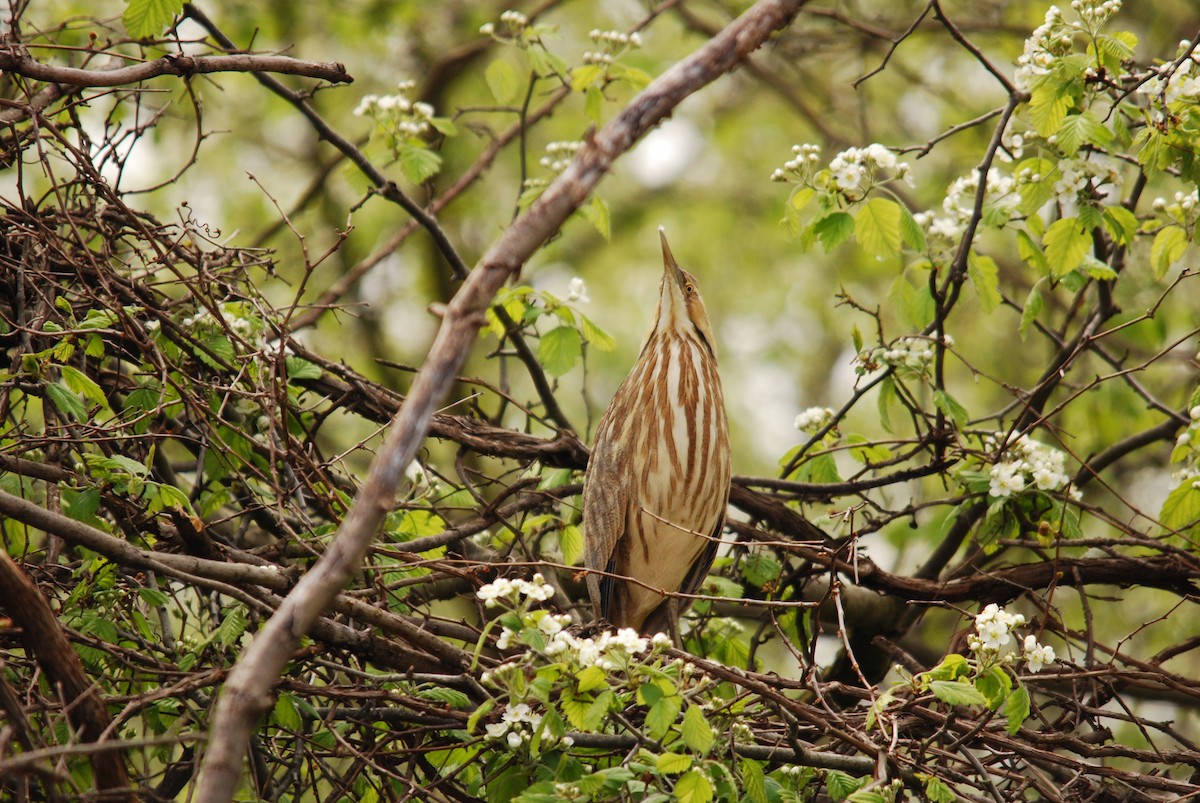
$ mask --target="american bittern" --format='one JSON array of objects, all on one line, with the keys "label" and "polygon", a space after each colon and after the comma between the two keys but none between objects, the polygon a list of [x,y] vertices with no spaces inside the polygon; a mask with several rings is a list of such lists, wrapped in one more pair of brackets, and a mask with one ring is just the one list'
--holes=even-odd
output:
[{"label": "american bittern", "polygon": [[673,592],[694,593],[709,572],[724,522],[730,482],[730,453],[727,422],[712,329],[693,276],[678,267],[660,227],[664,267],[655,319],[635,364],[600,420],[586,475],[583,500],[588,588],[595,614],[618,627],[631,627],[645,634],[669,631],[678,644],[678,616],[686,606]]}]

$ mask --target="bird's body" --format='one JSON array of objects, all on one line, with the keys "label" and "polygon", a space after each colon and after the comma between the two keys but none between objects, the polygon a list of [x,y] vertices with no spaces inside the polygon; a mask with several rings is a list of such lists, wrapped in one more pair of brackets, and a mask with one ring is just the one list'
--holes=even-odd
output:
[{"label": "bird's body", "polygon": [[676,618],[684,606],[673,592],[694,593],[710,569],[724,522],[730,479],[730,457],[727,422],[712,331],[693,276],[677,267],[663,234],[664,271],[655,320],[633,369],[619,388],[599,424],[586,475],[583,503],[589,592],[595,613],[617,627],[630,627],[647,634],[668,631],[677,638]]}]

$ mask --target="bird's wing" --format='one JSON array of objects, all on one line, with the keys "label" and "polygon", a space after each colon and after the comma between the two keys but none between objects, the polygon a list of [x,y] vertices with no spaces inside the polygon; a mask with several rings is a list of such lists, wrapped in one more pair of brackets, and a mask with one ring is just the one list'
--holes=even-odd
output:
[{"label": "bird's wing", "polygon": [[[725,523],[728,498],[727,492],[718,520],[709,534],[711,537],[703,550],[691,566],[680,587],[680,591],[685,594],[695,594],[707,576],[710,570],[719,546]],[[684,609],[688,603],[684,602]]]},{"label": "bird's wing", "polygon": [[594,611],[599,616],[608,617],[613,591],[614,554],[618,543],[625,534],[631,497],[628,480],[617,468],[619,461],[604,448],[597,448],[592,454],[585,480],[583,507],[583,519],[585,530],[585,565],[589,570],[606,572],[610,576],[588,573],[587,584]]}]

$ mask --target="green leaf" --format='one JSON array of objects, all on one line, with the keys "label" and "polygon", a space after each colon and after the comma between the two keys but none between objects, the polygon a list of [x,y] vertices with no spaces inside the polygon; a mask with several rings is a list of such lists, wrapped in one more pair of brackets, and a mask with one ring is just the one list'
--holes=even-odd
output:
[{"label": "green leaf", "polygon": [[930,681],[929,689],[938,699],[950,705],[959,706],[977,705],[987,706],[987,698],[971,684],[961,680],[950,681],[942,680]]},{"label": "green leaf", "polygon": [[743,758],[740,763],[740,772],[745,793],[752,803],[768,803],[768,799],[766,784],[766,779],[761,762]]},{"label": "green leaf", "polygon": [[870,254],[879,257],[888,257],[898,254],[902,240],[901,227],[901,209],[898,203],[888,198],[873,198],[865,203],[855,217],[855,231],[860,246]]},{"label": "green leaf", "polygon": [[682,726],[682,733],[685,743],[689,749],[702,755],[706,755],[711,748],[715,738],[712,728],[698,705],[690,705],[685,713]]},{"label": "green leaf", "polygon": [[516,70],[508,61],[502,58],[498,58],[490,63],[485,70],[485,80],[490,92],[497,103],[504,105],[511,103],[519,96],[521,89],[521,79]]},{"label": "green leaf", "polygon": [[965,675],[970,671],[970,667],[965,657],[957,653],[952,653],[944,658],[938,665],[922,674],[921,677],[931,680],[952,680]]},{"label": "green leaf", "polygon": [[163,32],[183,8],[183,0],[127,0],[127,6],[123,16],[124,25],[132,38],[141,39],[155,36]]},{"label": "green leaf", "polygon": [[602,122],[602,114],[605,97],[602,91],[596,86],[589,86],[585,93],[585,99],[584,110],[587,117],[594,125],[599,126]]},{"label": "green leaf", "polygon": [[849,214],[842,212],[835,212],[816,221],[811,227],[812,231],[818,238],[826,252],[831,251],[846,240],[855,231],[855,221]]},{"label": "green leaf", "polygon": [[935,389],[933,395],[933,400],[935,407],[944,413],[956,426],[960,430],[965,428],[969,419],[968,411],[946,391]]},{"label": "green leaf", "polygon": [[85,374],[72,366],[62,365],[59,370],[64,383],[69,389],[82,396],[87,400],[107,409],[108,406],[106,397],[98,384]]},{"label": "green leaf", "polygon": [[931,776],[925,776],[924,790],[926,795],[932,803],[955,803],[959,798],[949,786],[939,778]]},{"label": "green leaf", "polygon": [[302,725],[302,719],[292,696],[286,693],[281,693],[276,701],[273,711],[275,722],[282,728],[288,731],[299,731]]},{"label": "green leaf", "polygon": [[670,752],[666,752],[657,756],[656,768],[659,773],[672,775],[681,773],[690,769],[693,763],[693,757],[689,755]]},{"label": "green leaf", "polygon": [[676,721],[682,705],[682,697],[677,694],[664,695],[651,705],[647,713],[645,722],[651,736],[656,739],[661,739]]},{"label": "green leaf", "polygon": [[854,778],[843,772],[831,769],[826,771],[825,781],[828,792],[834,800],[842,800],[852,794],[868,782],[870,778]]},{"label": "green leaf", "polygon": [[601,667],[592,665],[579,672],[577,676],[578,687],[580,692],[587,692],[608,689],[607,677],[605,672]]},{"label": "green leaf", "polygon": [[926,284],[915,288],[903,273],[894,280],[890,289],[889,296],[895,310],[903,322],[914,329],[922,329],[932,321],[937,309]]},{"label": "green leaf", "polygon": [[1103,218],[1105,227],[1116,243],[1120,245],[1127,245],[1132,242],[1138,230],[1139,224],[1136,216],[1128,209],[1122,206],[1104,207]]},{"label": "green leaf", "polygon": [[582,354],[582,339],[578,330],[568,326],[558,326],[540,337],[538,353],[539,360],[549,374],[556,377],[564,375],[572,369]]},{"label": "green leaf", "polygon": [[290,380],[316,380],[321,378],[324,372],[319,366],[302,358],[295,356],[287,356],[285,359],[285,364],[287,375]]},{"label": "green leaf", "polygon": [[1194,479],[1185,479],[1182,483],[1170,492],[1164,501],[1159,514],[1159,520],[1168,531],[1177,531],[1184,532],[1196,526],[1200,521],[1200,488],[1195,487],[1198,481]]},{"label": "green leaf", "polygon": [[50,383],[45,386],[45,395],[60,413],[79,422],[85,421],[87,417],[87,410],[80,398],[60,383]]},{"label": "green leaf", "polygon": [[1025,686],[1019,684],[1014,691],[1008,696],[1002,711],[1007,719],[1007,728],[1009,735],[1016,735],[1024,721],[1028,718],[1031,710],[1031,703],[1029,693]]},{"label": "green leaf", "polygon": [[989,256],[978,254],[973,250],[969,252],[968,263],[968,274],[979,297],[981,306],[985,314],[989,314],[996,309],[1002,300],[998,287],[998,267],[995,261]]},{"label": "green leaf", "polygon": [[913,216],[906,206],[898,204],[900,211],[900,229],[904,243],[916,252],[924,252],[926,248],[926,240],[924,232],[917,224]]},{"label": "green leaf", "polygon": [[807,459],[790,475],[789,479],[803,482],[826,483],[842,482],[834,457],[831,453],[825,452]]},{"label": "green leaf", "polygon": [[1066,86],[1054,80],[1044,80],[1032,91],[1030,105],[1032,119],[1039,136],[1048,137],[1056,133],[1062,124],[1067,113],[1073,105],[1073,97]]},{"label": "green leaf", "polygon": [[397,154],[401,169],[406,179],[415,184],[422,183],[437,173],[441,166],[441,157],[436,153],[426,148],[410,144],[404,144],[399,147]]},{"label": "green leaf", "polygon": [[975,681],[975,687],[986,698],[989,709],[996,710],[1008,697],[1013,687],[1012,677],[1000,666],[992,666],[988,671],[980,675]]},{"label": "green leaf", "polygon": [[234,646],[240,639],[247,627],[247,614],[244,606],[234,604],[223,609],[223,618],[217,629],[216,637],[219,642],[226,646]]},{"label": "green leaf", "polygon": [[713,790],[710,782],[706,777],[695,770],[691,770],[679,778],[674,789],[675,799],[680,803],[709,803],[713,798]]},{"label": "green leaf", "polygon": [[1187,241],[1186,232],[1180,227],[1173,224],[1160,230],[1155,237],[1151,250],[1151,261],[1156,279],[1162,279],[1168,270],[1184,253],[1187,247]]},{"label": "green leaf", "polygon": [[1103,147],[1111,143],[1112,135],[1104,125],[1086,112],[1082,114],[1073,114],[1065,116],[1057,133],[1057,144],[1066,156],[1072,156],[1085,144],[1090,143]]},{"label": "green leaf", "polygon": [[612,352],[615,348],[615,341],[612,336],[598,326],[589,318],[581,313],[578,313],[584,339],[589,345],[603,352]]},{"label": "green leaf", "polygon": [[866,437],[858,434],[853,434],[846,437],[847,443],[858,444],[849,450],[853,458],[865,464],[884,462],[892,457],[891,449],[882,444],[870,444]]},{"label": "green leaf", "polygon": [[1089,254],[1084,260],[1081,269],[1088,276],[1099,281],[1110,281],[1115,280],[1118,276],[1115,270],[1106,263]]},{"label": "green leaf", "polygon": [[782,570],[782,563],[770,553],[763,551],[755,551],[749,553],[739,562],[738,567],[743,577],[748,584],[761,588],[778,579]]},{"label": "green leaf", "polygon": [[1050,225],[1042,239],[1049,270],[1054,277],[1061,277],[1069,273],[1079,266],[1091,245],[1091,239],[1087,230],[1080,226],[1076,218],[1063,218]]},{"label": "green leaf", "polygon": [[1019,336],[1024,340],[1030,328],[1044,307],[1044,300],[1042,289],[1046,282],[1047,278],[1042,278],[1032,287],[1023,308],[1019,328]]},{"label": "green leaf", "polygon": [[590,223],[605,240],[609,240],[611,236],[610,212],[606,203],[598,196],[593,196],[589,204],[578,207],[578,211],[582,217]]},{"label": "green leaf", "polygon": [[559,545],[564,565],[571,566],[576,565],[584,553],[584,539],[580,528],[575,525],[566,525],[559,532]]},{"label": "green leaf", "polygon": [[571,68],[571,89],[576,92],[583,92],[604,78],[607,72],[607,66],[600,64],[584,64]]}]

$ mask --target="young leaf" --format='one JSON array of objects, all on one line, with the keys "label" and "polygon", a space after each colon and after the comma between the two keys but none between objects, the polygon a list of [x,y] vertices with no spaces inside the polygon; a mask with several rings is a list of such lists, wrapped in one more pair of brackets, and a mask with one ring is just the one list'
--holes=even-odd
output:
[{"label": "young leaf", "polygon": [[547,372],[553,376],[562,376],[573,368],[582,353],[582,341],[578,330],[568,326],[558,326],[541,337],[538,352],[539,360]]},{"label": "young leaf", "polygon": [[710,782],[705,776],[694,770],[690,770],[679,778],[674,790],[675,798],[680,803],[708,803],[713,800],[713,790]]},{"label": "young leaf", "polygon": [[585,341],[591,346],[603,352],[612,352],[615,348],[615,341],[612,336],[598,326],[589,318],[581,313],[578,313],[580,323]]},{"label": "young leaf", "polygon": [[611,236],[611,227],[609,207],[599,196],[593,196],[590,203],[579,207],[578,211],[597,231],[605,240],[609,240]]},{"label": "young leaf", "polygon": [[122,18],[127,30],[133,39],[141,39],[155,36],[163,32],[172,21],[183,9],[183,0],[127,0],[127,6]]},{"label": "young leaf", "polygon": [[986,706],[987,698],[971,684],[961,680],[951,681],[936,680],[930,682],[929,689],[940,701],[956,706],[977,705]]},{"label": "young leaf", "polygon": [[670,752],[659,754],[656,761],[656,768],[659,773],[672,775],[681,773],[690,769],[693,763],[693,757],[689,755]]},{"label": "young leaf", "polygon": [[408,144],[400,145],[398,152],[399,163],[406,179],[415,184],[422,183],[437,173],[441,166],[441,156],[426,148]]},{"label": "young leaf", "polygon": [[985,314],[989,314],[996,309],[1002,300],[998,287],[998,267],[996,263],[991,257],[977,253],[973,250],[969,253],[968,262],[968,274],[979,297],[982,308]]},{"label": "young leaf", "polygon": [[1186,233],[1180,226],[1171,225],[1161,229],[1155,237],[1151,250],[1151,261],[1156,279],[1162,279],[1171,265],[1181,257],[1186,249],[1187,245]]},{"label": "young leaf", "polygon": [[563,561],[567,565],[576,565],[584,553],[584,539],[579,527],[572,525],[565,525],[559,533],[559,543]]},{"label": "young leaf", "polygon": [[1056,278],[1064,276],[1080,265],[1091,244],[1091,238],[1087,230],[1080,226],[1076,218],[1063,218],[1050,225],[1043,238],[1045,254],[1051,274]]},{"label": "young leaf", "polygon": [[968,411],[953,396],[942,390],[938,389],[933,392],[933,400],[936,408],[943,412],[960,430],[966,427],[969,419]]},{"label": "young leaf", "polygon": [[1009,735],[1016,735],[1024,721],[1028,718],[1031,708],[1030,696],[1025,686],[1019,684],[1014,691],[1009,695],[1004,705],[1003,712],[1007,719],[1007,728]]},{"label": "young leaf", "polygon": [[497,103],[504,105],[511,103],[519,96],[521,80],[513,66],[502,57],[491,62],[485,70],[485,79],[489,89]]},{"label": "young leaf", "polygon": [[46,396],[60,413],[81,422],[87,419],[87,410],[80,398],[61,384],[55,383],[46,384],[45,391]]},{"label": "young leaf", "polygon": [[842,212],[835,212],[816,221],[810,228],[820,241],[826,252],[831,251],[846,240],[855,231],[855,221],[849,214]]},{"label": "young leaf", "polygon": [[1026,338],[1028,331],[1044,307],[1044,298],[1042,292],[1042,288],[1047,281],[1046,277],[1042,278],[1032,287],[1023,308],[1019,328],[1019,334],[1022,340]]},{"label": "young leaf", "polygon": [[686,745],[693,751],[705,756],[711,748],[714,741],[713,731],[699,706],[691,705],[686,711],[682,726],[682,734]]},{"label": "young leaf", "polygon": [[1185,480],[1168,494],[1162,505],[1159,516],[1159,520],[1168,531],[1185,531],[1200,524],[1200,489],[1196,488],[1193,481]]},{"label": "young leaf", "polygon": [[859,244],[870,254],[879,257],[888,257],[898,254],[902,240],[900,206],[895,201],[885,198],[872,198],[860,209],[855,219],[855,230]]}]

